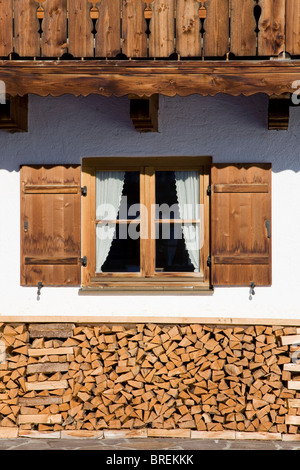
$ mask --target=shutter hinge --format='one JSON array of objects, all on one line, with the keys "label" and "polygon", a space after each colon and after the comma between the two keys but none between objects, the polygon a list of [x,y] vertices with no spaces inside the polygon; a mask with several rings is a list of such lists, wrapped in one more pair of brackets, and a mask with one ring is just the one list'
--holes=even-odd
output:
[{"label": "shutter hinge", "polygon": [[87,258],[85,255],[82,259],[81,257],[81,264],[83,267],[87,267]]},{"label": "shutter hinge", "polygon": [[211,267],[211,256],[209,255],[207,259],[207,266],[210,267]]},{"label": "shutter hinge", "polygon": [[87,186],[85,186],[81,188],[81,195],[85,197],[87,196]]},{"label": "shutter hinge", "polygon": [[211,185],[208,185],[207,190],[207,195],[210,196],[211,196]]}]

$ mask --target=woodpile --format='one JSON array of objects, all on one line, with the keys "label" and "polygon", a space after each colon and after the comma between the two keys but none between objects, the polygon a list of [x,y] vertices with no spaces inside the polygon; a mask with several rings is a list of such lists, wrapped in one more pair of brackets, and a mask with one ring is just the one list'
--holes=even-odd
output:
[{"label": "woodpile", "polygon": [[291,345],[284,344],[284,338],[297,333],[296,329],[269,326],[229,327],[206,326],[197,324],[181,325],[142,324],[132,325],[90,325],[50,324],[46,325],[2,324],[0,339],[6,344],[6,360],[0,364],[0,427],[17,427],[22,430],[54,431],[67,430],[136,430],[149,429],[158,430],[233,431],[239,432],[298,433],[298,427],[293,421],[293,416],[300,415],[300,387],[291,387]]}]

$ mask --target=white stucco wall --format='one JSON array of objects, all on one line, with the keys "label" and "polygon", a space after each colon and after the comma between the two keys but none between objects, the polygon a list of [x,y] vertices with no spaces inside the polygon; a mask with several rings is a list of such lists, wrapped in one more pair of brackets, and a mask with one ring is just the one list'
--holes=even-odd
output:
[{"label": "white stucco wall", "polygon": [[[129,116],[129,98],[106,98],[98,96],[82,97],[65,96],[58,98],[29,96],[29,133],[10,135],[0,131],[0,315],[14,315],[119,316],[154,316],[256,318],[300,319],[300,242],[300,212],[298,206],[300,199],[300,107],[291,108],[290,131],[267,131],[267,114],[268,100],[263,94],[250,97],[231,97],[220,95],[213,97],[192,96],[185,98],[160,97],[159,124],[159,133],[140,134],[134,129]],[[273,225],[272,229],[273,259],[273,286],[256,288],[256,294],[250,301],[248,288],[216,288],[213,296],[123,296],[78,296],[78,288],[43,288],[41,297],[37,301],[37,288],[20,287],[20,217],[19,164],[50,163],[79,163],[84,156],[119,156],[123,155],[212,155],[215,162],[271,162],[273,166]]]}]

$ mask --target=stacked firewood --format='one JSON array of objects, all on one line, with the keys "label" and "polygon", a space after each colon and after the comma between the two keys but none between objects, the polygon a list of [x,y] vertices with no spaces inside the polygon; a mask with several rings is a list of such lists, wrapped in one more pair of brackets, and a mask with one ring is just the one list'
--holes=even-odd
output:
[{"label": "stacked firewood", "polygon": [[73,325],[61,323],[37,325],[18,324],[2,324],[0,338],[6,347],[6,356],[0,365],[0,426],[17,426],[21,429],[45,431],[71,430],[134,429],[150,428],[155,429],[188,429],[200,431],[217,431],[230,430],[252,432],[289,433],[289,424],[285,418],[288,411],[288,400],[300,398],[299,392],[288,388],[284,364],[290,363],[289,346],[281,343],[281,337],[295,330],[269,326],[223,327],[194,324],[182,325],[142,324],[132,325]]}]

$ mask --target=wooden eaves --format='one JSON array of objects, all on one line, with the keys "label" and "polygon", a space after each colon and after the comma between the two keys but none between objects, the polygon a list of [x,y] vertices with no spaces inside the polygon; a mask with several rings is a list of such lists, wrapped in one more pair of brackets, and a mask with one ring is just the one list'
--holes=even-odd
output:
[{"label": "wooden eaves", "polygon": [[234,60],[212,61],[194,60],[177,61],[163,60],[69,60],[4,60],[0,61],[0,80],[5,81],[6,93],[11,96],[33,94],[41,96],[71,94],[77,96],[87,96],[91,94],[120,97],[128,95],[144,96],[149,97],[155,94],[170,96],[178,95],[182,97],[197,94],[208,96],[214,96],[219,93],[223,93],[234,96],[243,95],[248,96],[258,93],[263,93],[269,96],[290,93],[297,93],[297,83],[300,79],[300,60]]}]

